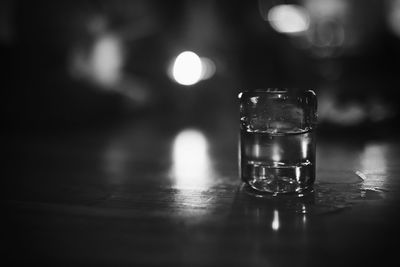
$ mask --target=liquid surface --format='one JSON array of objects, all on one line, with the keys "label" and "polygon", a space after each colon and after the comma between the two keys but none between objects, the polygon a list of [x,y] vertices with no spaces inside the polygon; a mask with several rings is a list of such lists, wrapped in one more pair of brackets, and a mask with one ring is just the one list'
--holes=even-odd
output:
[{"label": "liquid surface", "polygon": [[300,192],[312,185],[315,179],[315,135],[314,131],[298,131],[287,133],[258,132],[242,129],[241,134],[241,154],[240,165],[242,179],[254,189],[265,192],[278,193]]}]

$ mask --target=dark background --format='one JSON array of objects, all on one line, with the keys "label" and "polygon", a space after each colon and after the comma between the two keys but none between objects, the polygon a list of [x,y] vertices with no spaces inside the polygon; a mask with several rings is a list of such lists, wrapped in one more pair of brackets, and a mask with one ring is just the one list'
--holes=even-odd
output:
[{"label": "dark background", "polygon": [[[2,117],[7,128],[12,131],[62,130],[104,126],[119,120],[171,116],[175,120],[193,121],[223,113],[233,115],[232,120],[236,119],[236,96],[239,91],[270,87],[297,87],[315,90],[319,97],[320,130],[325,134],[345,128],[359,130],[365,134],[393,128],[398,119],[400,44],[400,9],[397,1],[329,1],[221,1],[125,1],[1,1],[0,44],[2,75]],[[186,49],[213,60],[216,68],[215,76],[191,86],[178,85],[166,72],[176,56]],[[270,8],[280,4],[298,4],[305,7],[310,17],[308,29],[298,34],[279,33],[271,27],[266,14]],[[96,46],[106,39],[114,43],[95,54]],[[116,68],[101,70],[101,66],[112,65],[116,60]]]}]

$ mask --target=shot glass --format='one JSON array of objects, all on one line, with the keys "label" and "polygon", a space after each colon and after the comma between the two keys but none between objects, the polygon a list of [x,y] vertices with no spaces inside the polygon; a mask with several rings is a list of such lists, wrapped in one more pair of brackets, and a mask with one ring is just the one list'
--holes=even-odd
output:
[{"label": "shot glass", "polygon": [[258,191],[276,194],[285,193],[301,193],[312,188],[315,180],[316,158],[316,143],[315,130],[317,122],[317,101],[316,94],[311,90],[289,89],[260,89],[252,91],[244,91],[239,94],[240,110],[240,128],[239,167],[241,179],[251,187]]}]

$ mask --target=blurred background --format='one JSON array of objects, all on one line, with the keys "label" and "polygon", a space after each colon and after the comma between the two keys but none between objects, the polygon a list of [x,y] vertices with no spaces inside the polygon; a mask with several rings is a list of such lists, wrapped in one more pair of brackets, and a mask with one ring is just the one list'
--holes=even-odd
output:
[{"label": "blurred background", "polygon": [[37,1],[3,0],[0,4],[0,38],[2,105],[2,118],[9,131],[29,133],[38,131],[109,127],[119,121],[155,120],[168,124],[175,123],[190,124],[196,121],[210,128],[214,125],[237,124],[237,95],[239,91],[270,87],[297,87],[316,90],[318,96],[320,131],[326,135],[348,129],[354,132],[374,135],[393,132],[399,119],[400,41],[400,0],[309,0],[287,1],[274,0],[230,1],[226,0],[193,1],[183,0],[175,1],[133,0],[59,1],[41,0]]}]

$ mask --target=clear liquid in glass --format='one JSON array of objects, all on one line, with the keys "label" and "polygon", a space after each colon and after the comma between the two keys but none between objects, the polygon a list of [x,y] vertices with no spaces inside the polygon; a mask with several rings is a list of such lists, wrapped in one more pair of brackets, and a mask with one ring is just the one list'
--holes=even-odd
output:
[{"label": "clear liquid in glass", "polygon": [[286,193],[295,192],[300,193],[311,187],[315,179],[315,133],[313,129],[302,130],[293,128],[289,131],[274,131],[268,130],[264,131],[254,130],[248,127],[243,127],[241,131],[240,158],[240,169],[242,180],[256,190],[265,192],[276,193]]}]

